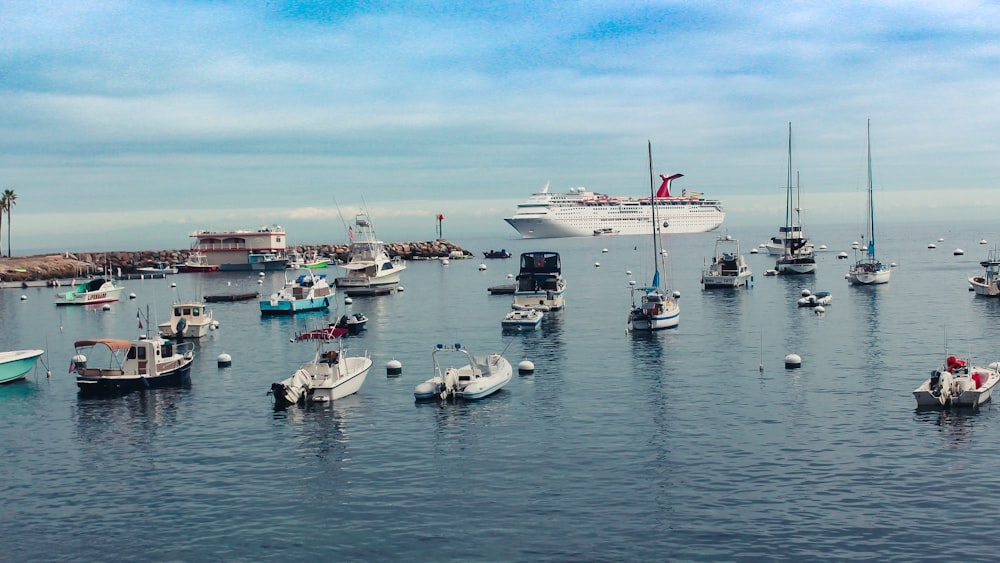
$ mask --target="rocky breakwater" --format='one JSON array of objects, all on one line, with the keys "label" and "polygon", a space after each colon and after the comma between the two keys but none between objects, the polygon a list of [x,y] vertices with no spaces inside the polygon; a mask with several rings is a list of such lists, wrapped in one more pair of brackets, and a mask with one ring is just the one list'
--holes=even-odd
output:
[{"label": "rocky breakwater", "polygon": [[[0,258],[0,281],[9,282],[76,278],[107,271],[116,274],[133,273],[137,268],[159,264],[179,264],[185,262],[190,252],[186,250],[144,250],[140,251],[124,251],[52,254],[7,258]],[[458,253],[471,258],[472,253],[446,240],[435,240],[423,242],[404,242],[386,243],[387,250],[391,257],[399,256],[406,260],[454,256]],[[307,254],[311,253],[343,262],[349,260],[349,244],[297,245],[294,250]]]}]

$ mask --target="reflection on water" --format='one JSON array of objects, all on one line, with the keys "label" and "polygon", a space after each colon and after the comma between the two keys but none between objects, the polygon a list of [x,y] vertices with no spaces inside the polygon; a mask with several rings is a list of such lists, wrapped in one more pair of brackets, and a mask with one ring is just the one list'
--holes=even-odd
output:
[{"label": "reflection on water", "polygon": [[81,441],[97,444],[112,442],[128,444],[141,447],[147,446],[161,427],[173,425],[178,422],[179,403],[190,399],[190,389],[186,387],[157,389],[134,392],[119,396],[79,398],[75,406],[76,434]]},{"label": "reflection on water", "polygon": [[972,445],[976,427],[980,425],[980,416],[992,416],[992,406],[988,403],[979,409],[965,408],[944,409],[938,408],[915,409],[914,419],[919,422],[932,424],[937,427],[938,435],[942,438],[941,443],[950,448],[967,448]]}]

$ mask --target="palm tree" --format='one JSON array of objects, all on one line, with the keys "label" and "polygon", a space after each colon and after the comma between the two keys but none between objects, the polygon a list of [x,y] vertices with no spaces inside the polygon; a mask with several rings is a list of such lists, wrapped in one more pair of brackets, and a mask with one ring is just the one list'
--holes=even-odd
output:
[{"label": "palm tree", "polygon": [[[8,225],[7,229],[8,237],[8,257],[12,256],[11,249],[11,211],[13,206],[16,205],[17,194],[12,189],[5,189],[0,197],[0,215],[1,217],[3,212],[6,212]],[[0,227],[2,227],[2,222],[0,222]]]}]

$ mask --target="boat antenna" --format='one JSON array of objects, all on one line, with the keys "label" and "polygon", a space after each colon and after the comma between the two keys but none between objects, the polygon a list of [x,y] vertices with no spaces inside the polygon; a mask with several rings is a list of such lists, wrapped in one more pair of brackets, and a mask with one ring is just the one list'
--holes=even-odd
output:
[{"label": "boat antenna", "polygon": [[651,200],[653,231],[654,274],[653,285],[656,289],[660,289],[660,275],[659,268],[661,257],[658,246],[659,232],[659,226],[657,220],[657,209],[656,196],[654,190],[653,166],[651,150],[651,141],[647,140],[649,171]]},{"label": "boat antenna", "polygon": [[875,260],[875,230],[874,219],[873,196],[873,182],[871,153],[870,130],[870,117],[867,121],[867,167],[869,226],[869,237],[867,253],[871,260]]},{"label": "boat antenna", "polygon": [[333,200],[339,216],[345,229],[344,233],[348,232],[349,227],[336,200],[335,196],[333,196]]},{"label": "boat antenna", "polygon": [[792,222],[792,144],[792,132],[791,121],[788,124],[788,153],[786,203],[786,221],[784,237],[784,245],[787,250],[788,247],[788,240]]}]

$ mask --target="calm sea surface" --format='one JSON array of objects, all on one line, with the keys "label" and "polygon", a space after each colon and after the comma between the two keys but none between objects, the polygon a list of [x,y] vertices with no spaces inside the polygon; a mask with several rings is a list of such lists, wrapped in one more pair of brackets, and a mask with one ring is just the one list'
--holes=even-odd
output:
[{"label": "calm sea surface", "polygon": [[[975,411],[917,412],[911,392],[949,352],[984,363],[1000,359],[1000,301],[974,297],[966,281],[1000,237],[1000,227],[955,224],[936,226],[886,225],[879,256],[898,265],[885,287],[849,287],[844,277],[850,262],[836,257],[859,237],[856,227],[807,226],[808,236],[831,250],[819,254],[817,276],[765,278],[774,259],[748,253],[776,229],[731,230],[756,273],[751,290],[702,292],[698,276],[717,234],[673,236],[668,242],[671,287],[682,292],[680,327],[651,335],[625,335],[629,298],[626,269],[644,283],[651,277],[649,237],[602,237],[533,241],[510,238],[454,241],[470,250],[558,250],[568,282],[566,310],[548,314],[539,331],[504,335],[499,327],[511,296],[489,296],[486,289],[516,272],[517,259],[409,262],[400,294],[339,303],[337,312],[262,319],[256,302],[212,304],[221,328],[198,344],[190,388],[158,390],[107,399],[80,399],[68,368],[77,338],[137,336],[136,312],[147,308],[164,321],[174,298],[257,289],[256,276],[236,273],[190,274],[124,284],[137,298],[100,308],[56,308],[52,288],[0,290],[0,349],[45,348],[51,379],[41,367],[25,381],[0,387],[0,528],[6,531],[2,560],[705,560],[996,560],[1000,537],[989,523],[1000,501],[1000,413],[994,405]],[[312,356],[312,346],[288,341],[292,334],[357,310],[370,316],[368,333],[348,338],[349,354],[370,352],[375,364],[360,392],[331,406],[274,410],[267,390]],[[514,365],[526,358],[536,363],[533,375],[517,375],[500,394],[471,404],[416,404],[411,390],[431,375],[431,349],[437,343],[460,342],[476,354],[502,351]],[[803,289],[832,291],[833,301],[822,317],[794,303]],[[391,358],[403,362],[403,377],[387,379],[385,365]],[[782,358],[793,351],[803,357],[802,369],[785,370]],[[280,286],[281,274],[269,274],[261,286],[266,294]],[[232,368],[218,369],[215,358],[224,351],[233,356]]]}]

